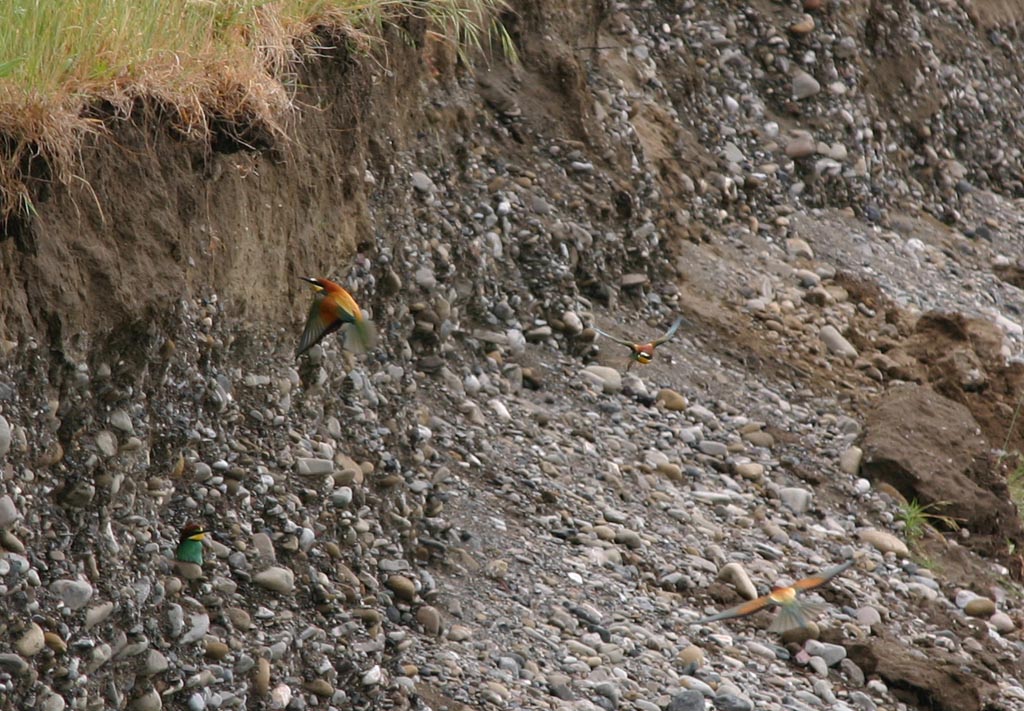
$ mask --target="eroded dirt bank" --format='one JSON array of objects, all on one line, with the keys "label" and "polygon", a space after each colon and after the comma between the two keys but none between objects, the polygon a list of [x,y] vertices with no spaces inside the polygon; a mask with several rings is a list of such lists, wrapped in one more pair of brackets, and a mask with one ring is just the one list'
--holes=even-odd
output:
[{"label": "eroded dirt bank", "polygon": [[[289,141],[237,126],[200,145],[143,109],[84,148],[81,182],[38,186],[35,217],[10,224],[0,244],[0,530],[2,595],[0,678],[4,698],[48,708],[471,707],[607,709],[1024,708],[1020,646],[1020,520],[1006,481],[1020,450],[1022,175],[1019,10],[1012,2],[805,2],[801,3],[519,4],[506,19],[523,64],[483,63],[470,70],[412,26],[415,45],[395,41],[385,64],[336,48],[302,71]],[[765,632],[770,616],[690,628],[696,617],[854,556],[856,567],[821,591],[831,606],[805,646]],[[333,339],[296,364],[291,357],[309,296],[298,275],[337,275],[375,316],[382,342],[370,356],[352,357]],[[591,329],[653,337],[681,312],[688,324],[649,366],[620,377],[625,351]],[[167,559],[187,519],[216,528],[202,571],[172,566]],[[939,515],[917,540],[899,523],[900,498],[917,499]]]}]

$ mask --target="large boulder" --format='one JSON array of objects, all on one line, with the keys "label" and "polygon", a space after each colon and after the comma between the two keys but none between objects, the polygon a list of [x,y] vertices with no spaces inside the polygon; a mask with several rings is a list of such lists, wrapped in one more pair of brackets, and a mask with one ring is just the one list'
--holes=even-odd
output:
[{"label": "large boulder", "polygon": [[925,708],[937,711],[978,711],[989,708],[998,708],[994,705],[999,698],[999,688],[989,681],[991,672],[973,659],[968,664],[943,650],[933,649],[926,651],[907,646],[904,642],[891,638],[874,638],[846,645],[849,658],[867,674],[879,676],[896,694],[898,698],[914,708]]},{"label": "large boulder", "polygon": [[990,445],[984,436],[978,423],[967,407],[942,396],[927,386],[905,385],[893,389],[879,400],[867,417],[863,430],[861,474],[874,481],[889,483],[908,500],[916,499],[921,505],[948,501],[935,512],[954,517],[974,534],[991,537],[994,541],[1017,540],[1022,530],[1016,507],[1010,500],[1004,480],[994,468],[990,455]]}]

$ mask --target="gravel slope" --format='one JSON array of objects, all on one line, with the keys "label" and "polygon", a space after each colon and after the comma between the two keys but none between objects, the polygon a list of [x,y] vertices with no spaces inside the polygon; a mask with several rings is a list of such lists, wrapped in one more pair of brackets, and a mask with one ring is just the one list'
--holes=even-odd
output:
[{"label": "gravel slope", "polygon": [[[0,690],[4,707],[47,709],[367,708],[706,709],[1022,709],[1020,524],[1003,479],[1016,462],[1022,328],[1019,118],[1024,112],[1002,31],[1013,21],[982,2],[973,16],[951,2],[831,5],[622,4],[584,22],[561,6],[523,5],[516,30],[525,63],[428,79],[419,140],[361,164],[377,239],[337,274],[375,318],[382,338],[375,352],[355,357],[332,338],[293,363],[300,324],[262,323],[210,287],[174,306],[173,324],[136,325],[117,359],[48,352],[28,336],[4,342],[0,381]],[[771,613],[695,626],[691,621],[853,558],[853,568],[810,594],[828,606],[804,639],[770,633]],[[688,322],[648,365],[625,373],[626,349],[592,330],[645,340],[661,333],[679,313]],[[200,568],[171,561],[179,530],[190,519],[214,528]],[[918,539],[900,522],[901,499],[915,497],[960,520],[956,531],[934,517]]]}]

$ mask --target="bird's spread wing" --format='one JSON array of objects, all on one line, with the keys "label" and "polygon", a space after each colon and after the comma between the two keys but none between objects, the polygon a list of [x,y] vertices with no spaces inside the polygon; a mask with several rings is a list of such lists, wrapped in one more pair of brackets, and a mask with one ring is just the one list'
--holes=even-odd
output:
[{"label": "bird's spread wing", "polygon": [[655,346],[661,345],[672,338],[684,320],[682,316],[679,316],[665,334],[651,343]]},{"label": "bird's spread wing", "polygon": [[622,345],[632,348],[635,344],[630,341],[616,337],[595,327],[594,326],[594,330],[601,335],[610,339]]},{"label": "bird's spread wing", "polygon": [[338,319],[328,310],[323,308],[325,296],[321,293],[317,293],[313,300],[299,344],[296,350],[296,357],[300,356],[327,335],[336,330],[342,325],[342,321]]},{"label": "bird's spread wing", "polygon": [[851,567],[856,562],[852,559],[840,565],[812,576],[796,581],[792,587],[799,591],[804,591],[813,589],[822,585]]},{"label": "bird's spread wing", "polygon": [[689,623],[691,625],[704,624],[710,622],[746,616],[754,613],[776,603],[769,596],[765,595],[708,617],[705,617]]}]

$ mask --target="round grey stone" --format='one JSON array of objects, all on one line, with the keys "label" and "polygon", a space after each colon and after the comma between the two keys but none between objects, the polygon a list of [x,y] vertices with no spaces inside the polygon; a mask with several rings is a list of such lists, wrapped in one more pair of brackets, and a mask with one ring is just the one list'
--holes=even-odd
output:
[{"label": "round grey stone", "polygon": [[430,177],[421,171],[413,171],[410,176],[414,189],[421,193],[432,193],[435,189],[435,185]]},{"label": "round grey stone", "polygon": [[29,665],[22,657],[17,654],[9,653],[0,653],[0,669],[12,674],[19,675],[29,672]]},{"label": "round grey stone", "polygon": [[869,605],[860,607],[856,612],[856,616],[858,623],[869,627],[881,622],[881,616],[877,609]]},{"label": "round grey stone", "polygon": [[830,667],[837,664],[846,657],[846,649],[840,645],[822,642],[812,639],[805,643],[805,650],[808,654],[821,657],[826,663]]},{"label": "round grey stone", "polygon": [[704,696],[699,691],[693,690],[686,690],[672,696],[671,700],[666,708],[666,711],[705,711],[706,706]]},{"label": "round grey stone", "polygon": [[11,427],[6,419],[0,414],[0,457],[4,457],[9,451],[12,439]]},{"label": "round grey stone", "polygon": [[792,90],[794,99],[799,100],[811,97],[817,94],[821,91],[821,85],[815,78],[808,73],[799,69],[794,75],[792,79]]},{"label": "round grey stone", "polygon": [[834,326],[826,325],[819,330],[819,337],[825,345],[828,351],[834,355],[844,358],[857,358],[858,352],[855,347],[844,337],[839,332]]},{"label": "round grey stone", "polygon": [[206,635],[210,628],[210,616],[204,613],[190,615],[191,628],[181,637],[181,643],[187,645],[198,641]]},{"label": "round grey stone", "polygon": [[725,693],[715,696],[713,701],[715,708],[721,711],[753,711],[754,705],[750,700],[732,693]]},{"label": "round grey stone", "polygon": [[294,588],[294,573],[290,570],[286,568],[276,566],[272,566],[254,576],[253,581],[258,585],[266,589],[283,594],[290,593]]},{"label": "round grey stone", "polygon": [[583,380],[599,387],[606,393],[617,393],[622,391],[622,378],[620,373],[613,368],[597,365],[589,365],[580,372]]},{"label": "round grey stone", "polygon": [[785,506],[795,513],[800,514],[805,513],[810,507],[813,496],[811,491],[798,487],[786,487],[781,489],[779,493],[780,499]]},{"label": "round grey stone", "polygon": [[10,496],[5,495],[0,498],[0,529],[5,529],[9,528],[20,518],[20,514]]},{"label": "round grey stone", "polygon": [[152,689],[133,700],[131,704],[131,711],[159,711],[162,707],[162,699],[156,689]]},{"label": "round grey stone", "polygon": [[51,586],[51,590],[61,598],[64,605],[73,610],[78,610],[85,606],[91,598],[93,594],[93,587],[86,581],[80,580],[62,579],[54,582]]}]

